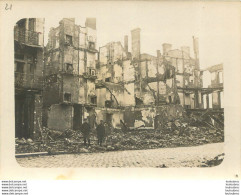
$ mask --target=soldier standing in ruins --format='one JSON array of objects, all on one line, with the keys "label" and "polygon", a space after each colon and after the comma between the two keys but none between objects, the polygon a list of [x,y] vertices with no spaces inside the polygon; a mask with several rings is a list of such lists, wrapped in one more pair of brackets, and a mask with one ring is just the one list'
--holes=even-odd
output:
[{"label": "soldier standing in ruins", "polygon": [[99,125],[97,126],[96,131],[97,131],[98,145],[100,145],[101,147],[104,138],[105,136],[105,128],[103,120],[101,120]]},{"label": "soldier standing in ruins", "polygon": [[90,138],[91,128],[89,123],[88,122],[87,117],[86,119],[85,117],[84,122],[81,126],[81,131],[83,135],[84,139],[84,144],[86,147],[87,143],[87,139],[88,141],[88,146],[90,146]]}]

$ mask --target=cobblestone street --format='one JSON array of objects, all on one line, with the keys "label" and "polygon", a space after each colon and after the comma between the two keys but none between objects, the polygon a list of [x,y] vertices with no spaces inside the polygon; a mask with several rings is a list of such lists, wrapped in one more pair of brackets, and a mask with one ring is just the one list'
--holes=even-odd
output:
[{"label": "cobblestone street", "polygon": [[39,167],[43,168],[60,167],[126,167],[195,167],[203,165],[203,161],[215,159],[214,158],[218,155],[222,154],[224,150],[223,147],[223,143],[217,143],[213,144],[209,144],[200,146],[192,147],[166,148],[144,150],[122,151],[109,152],[101,153],[91,153],[69,154],[46,156],[32,157],[16,158],[19,164],[24,167]]}]

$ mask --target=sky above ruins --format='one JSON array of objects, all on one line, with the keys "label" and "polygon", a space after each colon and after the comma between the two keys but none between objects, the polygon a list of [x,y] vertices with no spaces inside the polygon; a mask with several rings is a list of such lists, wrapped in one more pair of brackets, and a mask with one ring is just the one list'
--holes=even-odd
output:
[{"label": "sky above ruins", "polygon": [[[189,46],[192,58],[194,56],[193,47],[192,36],[199,37],[200,64],[203,69],[212,65],[223,63],[230,63],[230,58],[232,54],[230,50],[232,45],[236,45],[232,36],[238,36],[234,25],[235,21],[232,19],[238,14],[225,14],[226,7],[214,4],[192,3],[187,4],[183,3],[151,2],[153,3],[143,2],[100,2],[90,3],[83,2],[83,6],[71,7],[73,15],[65,15],[56,12],[53,16],[45,17],[45,44],[47,44],[49,28],[58,26],[60,20],[64,17],[75,17],[76,24],[84,26],[86,17],[95,17],[97,21],[97,47],[102,46],[111,41],[119,41],[124,42],[124,35],[128,35],[129,39],[129,51],[131,51],[131,30],[138,27],[141,28],[141,53],[148,53],[156,56],[156,49],[162,51],[162,43],[168,43],[172,44],[172,49],[180,49],[181,46]],[[234,12],[239,10],[237,8]]]}]

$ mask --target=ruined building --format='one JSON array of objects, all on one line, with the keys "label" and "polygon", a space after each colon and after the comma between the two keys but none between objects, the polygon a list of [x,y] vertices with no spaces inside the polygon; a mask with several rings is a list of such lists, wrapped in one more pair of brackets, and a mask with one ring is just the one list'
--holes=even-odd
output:
[{"label": "ruined building", "polygon": [[214,65],[204,70],[203,71],[203,77],[206,77],[202,91],[202,94],[204,109],[208,109],[211,108],[216,109],[220,109],[224,108],[224,103],[223,84],[223,64],[216,64],[218,65]]},{"label": "ruined building", "polygon": [[199,62],[199,58],[198,39],[193,37],[194,58],[192,58],[190,52],[190,48],[186,46],[181,47],[181,49],[176,49],[172,50],[170,44],[163,44],[163,58],[171,62],[171,63],[175,68],[175,81],[177,86],[180,103],[184,108],[191,109],[202,108],[201,90],[202,86],[202,76],[200,71]]},{"label": "ruined building", "polygon": [[[171,44],[167,43],[162,44],[162,52],[158,49],[155,56],[141,52],[141,29],[137,28],[131,31],[131,51],[129,51],[128,35],[124,37],[124,46],[119,42],[111,42],[97,49],[96,18],[87,18],[84,27],[76,24],[75,19],[65,18],[60,21],[58,27],[50,29],[47,45],[44,49],[44,19],[29,18],[18,21],[14,29],[15,71],[15,113],[16,137],[35,138],[43,126],[53,130],[79,129],[84,118],[88,119],[93,129],[97,121],[104,120],[115,128],[120,128],[123,124],[130,128],[139,127],[150,129],[160,127],[169,121],[183,116],[184,111],[192,112],[197,111],[202,117],[202,112],[209,108],[219,109],[220,121],[223,117],[223,91],[223,64],[216,65],[204,70],[200,71],[199,58],[198,39],[193,36],[193,43],[194,57],[191,57],[190,47],[184,46],[179,49],[173,49]],[[208,74],[211,78],[209,83],[202,79]],[[217,118],[213,113],[209,115],[213,120]]]},{"label": "ruined building", "polygon": [[120,42],[111,42],[99,48],[99,56],[98,77],[98,81],[96,85],[97,101],[97,106],[96,110],[97,116],[97,120],[104,120],[116,127],[120,126],[120,120],[124,120],[124,110],[125,110],[132,106],[135,106],[134,89],[134,69],[131,63],[130,54],[127,50],[127,45],[124,49]]},{"label": "ruined building", "polygon": [[50,30],[48,43],[46,47],[45,60],[45,72],[44,70],[45,83],[43,96],[44,100],[44,112],[43,125],[51,129],[63,130],[66,129],[79,129],[80,125],[82,124],[83,118],[88,118],[92,126],[94,125],[95,117],[95,113],[94,108],[97,103],[95,88],[96,72],[96,58],[98,51],[96,48],[96,19],[92,18],[87,18],[86,20],[85,27],[75,24],[75,19],[65,18],[59,22],[59,26]]},{"label": "ruined building", "polygon": [[14,69],[15,73],[15,136],[19,138],[34,138],[37,131],[41,128],[42,122],[42,103],[43,69],[44,65],[43,63],[44,55],[43,57],[44,33],[44,19],[37,18],[26,18],[18,21],[14,27],[14,61],[15,65]]},{"label": "ruined building", "polygon": [[[183,107],[187,107],[194,108],[199,102],[195,103],[193,89],[198,89],[201,84],[200,77],[195,76],[200,74],[196,61],[190,57],[189,47],[183,47],[182,50],[172,50],[170,44],[163,44],[163,56],[158,49],[156,57],[148,54],[142,54],[141,51],[140,29],[138,28],[131,31],[131,38],[132,52],[128,52],[128,36],[124,37],[124,48],[120,42],[111,42],[99,48],[98,82],[96,86],[97,96],[97,110],[100,106],[103,110],[97,114],[97,119],[100,114],[102,119],[112,122],[116,126],[120,124],[119,120],[124,120],[127,125],[131,127],[137,127],[142,125],[148,128],[153,128],[155,124],[155,117],[159,116],[163,118],[163,113],[171,117],[176,117],[183,112]],[[197,75],[194,74],[196,69]]]}]

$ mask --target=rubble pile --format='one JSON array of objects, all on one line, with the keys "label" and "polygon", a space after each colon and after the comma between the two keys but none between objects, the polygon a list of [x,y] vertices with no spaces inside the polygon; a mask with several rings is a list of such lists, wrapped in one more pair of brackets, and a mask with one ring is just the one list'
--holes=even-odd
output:
[{"label": "rubble pile", "polygon": [[145,149],[158,148],[162,147],[163,148],[171,147],[190,146],[195,146],[210,143],[224,142],[224,134],[223,130],[218,130],[212,129],[205,127],[193,127],[188,125],[184,123],[182,124],[177,121],[170,122],[165,129],[161,130],[142,130],[130,132],[124,134],[121,132],[116,131],[109,137],[110,143],[106,143],[109,144],[117,150]]},{"label": "rubble pile", "polygon": [[15,141],[15,150],[16,154],[23,153],[28,153],[41,152],[45,152],[46,150],[46,144],[36,141],[35,142],[31,139],[23,139],[25,138],[20,139],[16,138]]},{"label": "rubble pile", "polygon": [[82,137],[79,133],[73,130],[68,129],[62,132],[51,130],[44,128],[41,133],[41,136],[36,141],[32,141],[32,139],[23,139],[25,138],[20,139],[16,138],[15,140],[15,144],[16,154],[23,153],[45,152],[49,152],[49,154],[53,154],[61,152],[70,153],[74,153],[79,152],[79,146],[81,143],[80,141]]},{"label": "rubble pile", "polygon": [[195,146],[210,143],[224,142],[224,130],[219,128],[203,126],[192,126],[186,121],[179,119],[167,123],[160,129],[136,129],[125,131],[118,129],[114,129],[111,134],[106,137],[103,146],[97,146],[97,138],[95,134],[91,134],[91,146],[87,148],[84,146],[82,134],[78,131],[70,130],[69,129],[62,132],[54,131],[48,129],[44,129],[39,139],[34,142],[30,139],[25,140],[24,138],[20,139],[16,139],[16,153],[22,153],[41,152],[46,151],[50,154],[65,153],[75,153],[98,152],[110,151],[125,150],[137,150],[157,148],[164,148],[185,146]]}]

